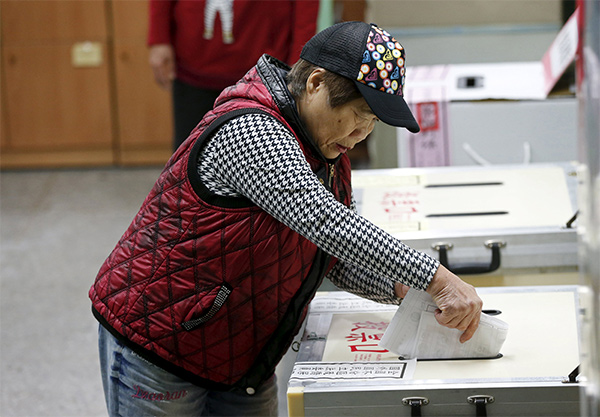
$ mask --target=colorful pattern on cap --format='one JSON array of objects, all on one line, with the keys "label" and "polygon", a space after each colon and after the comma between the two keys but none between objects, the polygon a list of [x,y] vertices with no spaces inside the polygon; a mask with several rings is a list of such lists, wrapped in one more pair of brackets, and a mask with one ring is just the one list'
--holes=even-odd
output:
[{"label": "colorful pattern on cap", "polygon": [[405,77],[405,53],[403,47],[386,31],[376,26],[372,25],[366,44],[366,48],[363,54],[362,64],[356,80],[378,90],[388,93],[402,96]]}]

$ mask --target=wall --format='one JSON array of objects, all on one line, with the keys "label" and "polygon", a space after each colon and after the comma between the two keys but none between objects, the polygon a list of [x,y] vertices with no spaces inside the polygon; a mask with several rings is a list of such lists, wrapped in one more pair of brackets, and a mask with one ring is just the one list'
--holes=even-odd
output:
[{"label": "wall", "polygon": [[557,23],[561,20],[562,6],[562,0],[450,0],[370,0],[368,4],[367,17],[372,21],[384,27],[398,27],[402,28],[413,27],[475,26],[496,25],[510,25],[550,23]]},{"label": "wall", "polygon": [[[145,42],[147,15],[147,0],[104,0],[82,1],[56,0],[33,0],[29,1],[0,1],[2,68],[0,72],[0,168],[62,167],[66,166],[162,164],[170,154],[172,126],[169,95],[154,84],[148,63]],[[562,20],[562,2],[557,0],[367,0],[365,21],[373,21],[399,32],[406,41],[410,65],[502,59],[507,55],[520,59],[536,55]],[[396,166],[395,130],[381,127],[373,134],[383,136],[383,140],[370,142],[384,149],[371,151],[373,167]],[[89,46],[91,56],[99,52],[100,58],[96,63],[73,64],[74,49],[84,53]],[[363,10],[363,1],[345,0],[341,2]],[[459,47],[466,42],[476,45],[471,49]],[[503,44],[504,36],[512,36],[510,43]],[[533,27],[543,32],[525,32]],[[490,28],[497,28],[489,40]],[[453,42],[451,49],[443,45]]]},{"label": "wall", "polygon": [[164,163],[170,155],[172,122],[168,94],[154,84],[148,63],[145,42],[147,11],[147,1],[112,0],[76,1],[61,0],[47,1],[0,1],[2,68],[0,166],[4,168],[23,168]]}]

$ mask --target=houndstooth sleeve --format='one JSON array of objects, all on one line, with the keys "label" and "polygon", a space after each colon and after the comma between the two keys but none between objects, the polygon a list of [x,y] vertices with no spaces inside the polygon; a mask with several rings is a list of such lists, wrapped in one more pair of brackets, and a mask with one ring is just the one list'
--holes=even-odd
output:
[{"label": "houndstooth sleeve", "polygon": [[426,289],[439,265],[438,261],[407,246],[336,200],[332,194],[324,188],[310,168],[295,138],[282,124],[272,117],[262,114],[248,114],[229,121],[209,141],[199,158],[198,169],[200,177],[208,188],[217,194],[231,196],[245,196],[287,226],[304,236],[322,249],[349,265],[339,265],[333,272],[333,283],[366,297],[393,303],[393,283],[399,282],[420,290]]},{"label": "houndstooth sleeve", "polygon": [[[328,273],[327,278],[335,285],[339,288],[346,291],[377,302],[387,304],[400,304],[400,299],[396,297],[395,292],[394,281],[382,275],[375,274],[370,271],[347,262],[339,261],[335,265]],[[356,212],[356,202],[352,194],[351,209]]]}]

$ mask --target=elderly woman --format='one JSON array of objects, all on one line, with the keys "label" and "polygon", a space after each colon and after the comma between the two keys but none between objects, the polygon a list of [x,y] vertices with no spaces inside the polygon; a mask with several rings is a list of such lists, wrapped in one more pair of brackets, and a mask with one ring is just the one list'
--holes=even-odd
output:
[{"label": "elderly woman", "polygon": [[379,302],[398,304],[409,287],[431,293],[439,308],[435,316],[442,325],[463,330],[462,341],[468,340],[478,327],[482,303],[473,289],[426,254],[413,250],[357,214],[353,208],[350,164],[346,152],[367,136],[379,120],[417,132],[419,128],[402,96],[405,54],[401,45],[382,28],[360,22],[345,22],[321,31],[306,44],[299,60],[292,69],[266,54],[236,85],[226,89],[187,140],[171,158],[132,223],[102,267],[90,291],[94,314],[101,324],[99,335],[101,369],[109,415],[277,415],[275,367],[290,345],[301,324],[308,305],[325,276],[342,289]]}]

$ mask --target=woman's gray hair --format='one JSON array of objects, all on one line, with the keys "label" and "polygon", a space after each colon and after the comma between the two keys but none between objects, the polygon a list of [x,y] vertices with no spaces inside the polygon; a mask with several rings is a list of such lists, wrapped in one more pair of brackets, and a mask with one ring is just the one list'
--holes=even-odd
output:
[{"label": "woman's gray hair", "polygon": [[[360,93],[352,80],[329,71],[325,70],[323,80],[328,89],[329,95],[329,105],[333,108],[343,105],[358,98],[362,97]],[[311,73],[316,69],[321,68],[303,59],[299,59],[292,67],[286,78],[288,88],[296,101],[303,97],[306,91],[306,83]]]}]

